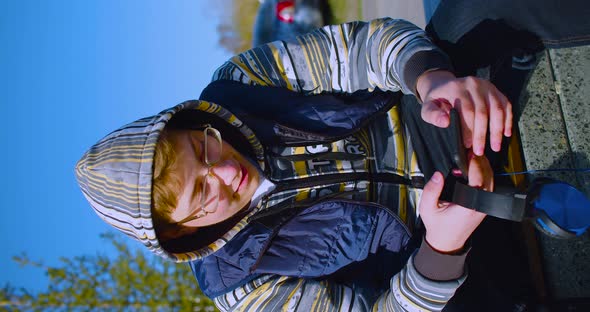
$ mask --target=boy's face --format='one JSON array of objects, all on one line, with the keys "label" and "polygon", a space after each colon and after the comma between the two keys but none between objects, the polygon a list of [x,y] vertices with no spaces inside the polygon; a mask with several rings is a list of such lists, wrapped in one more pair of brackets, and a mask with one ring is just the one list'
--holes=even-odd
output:
[{"label": "boy's face", "polygon": [[[175,130],[170,132],[169,138],[177,155],[177,162],[170,170],[179,178],[180,184],[177,208],[171,213],[172,222],[182,222],[183,227],[203,227],[221,222],[233,216],[250,202],[259,184],[259,173],[257,169],[228,143],[223,140],[220,150],[217,142],[208,138],[208,153],[210,158],[214,158],[218,161],[210,168],[205,162],[204,152],[205,147],[203,131],[187,130]],[[203,211],[207,212],[204,216],[189,220],[196,216],[203,213]],[[206,188],[206,197],[202,200],[203,188]]]}]

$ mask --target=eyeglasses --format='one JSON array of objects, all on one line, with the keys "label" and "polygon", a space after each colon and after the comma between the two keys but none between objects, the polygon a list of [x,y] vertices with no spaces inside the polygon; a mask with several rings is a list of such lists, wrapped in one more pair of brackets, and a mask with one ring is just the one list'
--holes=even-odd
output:
[{"label": "eyeglasses", "polygon": [[196,214],[192,214],[177,223],[177,224],[181,224],[201,218],[211,213],[216,212],[219,202],[219,179],[213,176],[210,169],[220,161],[222,153],[222,140],[220,131],[207,124],[203,130],[204,136],[204,149],[203,154],[205,164],[208,166],[207,173],[202,180],[201,189],[201,195],[198,209],[196,210]]}]

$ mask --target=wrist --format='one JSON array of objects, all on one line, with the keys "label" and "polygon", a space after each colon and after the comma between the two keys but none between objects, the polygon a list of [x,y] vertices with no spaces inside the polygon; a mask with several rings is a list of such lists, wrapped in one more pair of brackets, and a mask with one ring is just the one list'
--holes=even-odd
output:
[{"label": "wrist", "polygon": [[452,66],[450,60],[446,54],[439,49],[435,49],[424,51],[415,52],[409,59],[407,59],[401,72],[401,76],[404,87],[404,93],[408,94],[411,93],[417,96],[416,86],[418,78],[423,74],[430,71],[441,70],[452,71]]},{"label": "wrist", "polygon": [[431,248],[435,251],[442,254],[452,255],[459,254],[463,253],[465,249],[465,240],[458,239],[456,240],[450,240],[442,241],[434,239],[429,236],[427,232],[424,238],[424,242]]},{"label": "wrist", "polygon": [[440,69],[435,69],[426,71],[421,74],[416,81],[416,91],[418,99],[424,100],[430,92],[433,89],[437,86],[442,84],[448,81],[456,78],[454,74],[448,70]]},{"label": "wrist", "polygon": [[456,279],[465,275],[465,260],[469,251],[468,247],[463,249],[463,252],[451,255],[447,254],[442,254],[435,250],[423,239],[421,246],[414,256],[414,265],[416,270],[423,276],[429,279],[439,281],[446,281]]}]

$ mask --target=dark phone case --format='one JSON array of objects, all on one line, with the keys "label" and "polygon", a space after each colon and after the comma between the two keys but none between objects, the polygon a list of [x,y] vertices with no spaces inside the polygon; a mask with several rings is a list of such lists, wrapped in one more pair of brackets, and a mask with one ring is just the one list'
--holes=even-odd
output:
[{"label": "dark phone case", "polygon": [[451,133],[452,138],[454,138],[453,142],[452,151],[452,157],[454,161],[456,167],[460,169],[462,173],[462,177],[467,181],[467,167],[466,152],[463,143],[461,129],[460,118],[458,113],[456,109],[450,109],[450,124],[449,126]]}]

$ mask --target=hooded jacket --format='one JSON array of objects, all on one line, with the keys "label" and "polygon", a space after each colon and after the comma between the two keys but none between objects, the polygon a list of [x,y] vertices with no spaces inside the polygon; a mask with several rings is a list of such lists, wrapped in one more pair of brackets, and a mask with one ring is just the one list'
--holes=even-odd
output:
[{"label": "hooded jacket", "polygon": [[[214,299],[221,310],[273,310],[281,306],[303,311],[330,306],[336,309],[440,310],[465,278],[464,274],[445,281],[432,280],[415,270],[413,257],[438,257],[427,250],[410,257],[410,229],[416,225],[416,209],[423,177],[398,105],[400,97],[391,93],[399,90],[412,95],[417,77],[426,70],[449,69],[447,57],[432,44],[420,29],[404,21],[383,19],[365,23],[358,22],[328,27],[290,42],[275,42],[238,55],[216,71],[213,83],[203,91],[200,101],[188,101],[153,116],[141,119],[112,132],[92,147],[76,165],[76,175],[83,193],[99,216],[108,223],[139,241],[155,254],[180,262],[189,261],[203,291]],[[278,186],[256,206],[225,222],[163,246],[156,234],[151,217],[153,157],[158,136],[168,123],[180,125],[204,120],[224,129],[224,139],[242,146],[239,150],[256,162],[266,177]],[[385,271],[369,267],[375,258],[376,268],[387,267]],[[377,284],[373,276],[384,274]],[[366,270],[370,278],[360,278]]]}]

